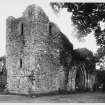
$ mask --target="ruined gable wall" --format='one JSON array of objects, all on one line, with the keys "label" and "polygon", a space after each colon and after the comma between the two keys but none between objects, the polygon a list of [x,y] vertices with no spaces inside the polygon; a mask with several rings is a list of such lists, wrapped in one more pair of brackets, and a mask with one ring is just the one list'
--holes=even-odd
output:
[{"label": "ruined gable wall", "polygon": [[[21,18],[16,19],[12,17],[9,17],[7,20],[7,38],[6,36],[7,41],[6,45],[7,59],[6,58],[7,64],[7,72],[8,78],[7,76],[8,90],[10,92],[25,94],[42,93],[44,93],[58,90],[58,88],[60,88],[59,82],[60,82],[58,77],[59,77],[64,76],[64,73],[61,73],[60,76],[59,76],[59,72],[60,70],[62,71],[64,69],[63,68],[60,64],[59,55],[60,45],[59,38],[55,38],[55,41],[59,40],[58,41],[57,47],[56,49],[56,44],[55,42],[55,47],[54,49],[51,45],[51,42],[52,44],[49,32],[49,21],[47,17],[44,13],[40,8],[33,5],[31,6],[29,6],[24,13],[23,17]],[[58,34],[56,33],[56,31],[54,35]],[[22,66],[21,64],[22,62]]]},{"label": "ruined gable wall", "polygon": [[[56,76],[57,72],[56,69],[53,64],[51,59],[50,59],[49,42],[48,38],[49,36],[49,21],[45,14],[43,12],[40,8],[32,6],[31,8],[27,8],[25,12],[26,14],[24,15],[26,19],[27,20],[29,21],[28,25],[29,25],[28,27],[30,31],[30,38],[31,38],[30,42],[27,43],[27,45],[30,45],[30,50],[29,54],[26,54],[26,60],[24,61],[29,61],[29,65],[26,66],[30,66],[29,67],[28,71],[29,69],[28,77],[27,77],[31,85],[30,89],[29,90],[30,93],[44,93],[53,91],[58,89],[56,80]],[[30,13],[31,11],[32,15]],[[28,60],[30,59],[30,61]],[[30,14],[27,14],[28,13]],[[29,59],[28,58],[29,56]]]}]

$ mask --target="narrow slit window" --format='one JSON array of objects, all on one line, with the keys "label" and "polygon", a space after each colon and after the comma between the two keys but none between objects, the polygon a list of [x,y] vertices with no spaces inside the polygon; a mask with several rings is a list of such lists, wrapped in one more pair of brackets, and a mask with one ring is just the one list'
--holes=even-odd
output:
[{"label": "narrow slit window", "polygon": [[21,34],[22,36],[24,31],[23,28],[23,24],[21,24]]},{"label": "narrow slit window", "polygon": [[20,32],[21,38],[23,45],[25,44],[24,37],[24,25],[25,24],[21,23],[20,28]]},{"label": "narrow slit window", "polygon": [[51,25],[49,25],[49,32],[51,35]]},{"label": "narrow slit window", "polygon": [[20,68],[22,68],[22,59],[20,57]]}]

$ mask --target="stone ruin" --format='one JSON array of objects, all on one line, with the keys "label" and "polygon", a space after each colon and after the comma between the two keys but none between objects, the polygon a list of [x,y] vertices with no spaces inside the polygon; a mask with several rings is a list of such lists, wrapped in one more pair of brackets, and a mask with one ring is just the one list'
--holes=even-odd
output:
[{"label": "stone ruin", "polygon": [[[94,65],[95,63],[94,62],[93,67],[88,68],[87,64],[92,64],[89,59],[86,58],[88,57],[83,57],[83,55],[91,55],[87,50],[80,49],[74,50],[73,51],[73,46],[68,40],[66,37],[54,23],[50,22],[48,17],[43,10],[39,7],[35,5],[29,5],[24,12],[22,17],[18,18],[11,17],[13,16],[8,17],[6,27],[7,25],[6,31],[7,29],[6,38],[6,59],[7,81],[7,90],[12,93],[25,94],[38,94],[45,93],[54,92],[59,90],[59,92],[68,91],[75,91],[77,86],[81,90],[88,89],[92,89],[94,85],[95,81],[95,77],[94,73],[89,73],[88,70],[95,69]],[[84,54],[85,52],[86,50],[86,54]],[[80,54],[82,55],[77,55]]]},{"label": "stone ruin", "polygon": [[68,83],[69,91],[93,91],[95,90],[96,80],[95,65],[96,61],[97,62],[95,57],[94,57],[92,52],[85,48],[79,48],[81,49],[77,49],[73,50],[72,59],[72,63],[71,61],[72,65],[70,72],[69,70]]},{"label": "stone ruin", "polygon": [[7,29],[6,38],[6,59],[7,79],[7,87],[8,91],[12,93],[25,94],[34,94],[46,93],[61,90],[65,90],[67,89],[68,75],[71,65],[73,47],[72,45],[65,36],[66,35],[63,35],[59,29],[55,24],[50,22],[48,18],[44,12],[41,8],[35,5],[30,5],[32,6],[27,7],[23,14],[23,16],[17,19],[13,17],[8,17],[6,27],[7,25],[6,31]]}]

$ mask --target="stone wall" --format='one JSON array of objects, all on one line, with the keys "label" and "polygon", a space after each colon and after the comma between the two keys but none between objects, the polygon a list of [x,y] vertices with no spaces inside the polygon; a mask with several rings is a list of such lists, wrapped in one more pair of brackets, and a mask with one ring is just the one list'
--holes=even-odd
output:
[{"label": "stone wall", "polygon": [[[34,5],[30,5],[32,6],[27,7],[23,14],[24,15],[20,18],[16,19],[13,17],[9,17],[7,20],[7,27],[6,46],[6,50],[7,56],[6,60],[7,76],[7,85],[8,91],[14,93],[27,94],[40,93],[44,93],[56,91],[60,88],[65,90],[65,80],[67,79],[65,73],[65,65],[69,67],[72,58],[71,57],[71,53],[73,49],[72,44],[71,45],[67,39],[54,24],[50,23],[48,18],[44,12],[41,8]],[[60,62],[65,60],[67,64],[62,64],[64,63]],[[61,59],[61,56],[63,56],[63,59]],[[68,54],[69,56],[69,61],[68,58]]]},{"label": "stone wall", "polygon": [[87,76],[87,86],[88,90],[92,91],[96,91],[93,89],[96,87],[94,87],[96,84],[96,75],[93,73],[89,74]]},{"label": "stone wall", "polygon": [[79,63],[81,64],[76,64],[72,66],[71,70],[69,72],[68,87],[68,91],[75,91],[76,89],[79,90],[84,90],[88,87],[86,87],[87,75],[86,68],[84,67],[84,63]]},{"label": "stone wall", "polygon": [[5,89],[7,82],[7,76],[6,65],[6,61],[5,56],[1,57],[0,58],[0,91],[3,91]]},{"label": "stone wall", "polygon": [[68,81],[67,90],[70,92],[78,90],[82,91],[87,90],[93,91],[94,90],[94,86],[96,83],[96,76],[94,72],[92,73],[87,72],[87,70],[86,63],[84,62],[79,63],[81,64],[76,64],[72,66],[71,71],[70,69],[69,74]]}]

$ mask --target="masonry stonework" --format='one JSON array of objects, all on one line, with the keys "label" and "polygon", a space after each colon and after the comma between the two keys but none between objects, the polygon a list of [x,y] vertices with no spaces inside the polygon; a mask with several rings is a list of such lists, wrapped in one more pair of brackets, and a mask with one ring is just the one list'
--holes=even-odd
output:
[{"label": "masonry stonework", "polygon": [[[35,5],[30,5],[32,6],[27,7],[23,14],[24,15],[20,18],[9,17],[7,20],[7,24],[6,47],[6,51],[7,55],[6,59],[7,77],[7,87],[9,92],[23,94],[44,93],[56,91],[59,89],[65,89],[67,78],[65,74],[68,71],[66,70],[70,65],[71,59],[71,53],[73,49],[72,45],[67,39],[60,31],[55,24],[51,23],[46,15],[43,10]],[[66,63],[64,65],[63,61],[64,62]],[[69,56],[69,60],[67,60],[68,58]],[[62,60],[61,58],[62,55]]]}]

